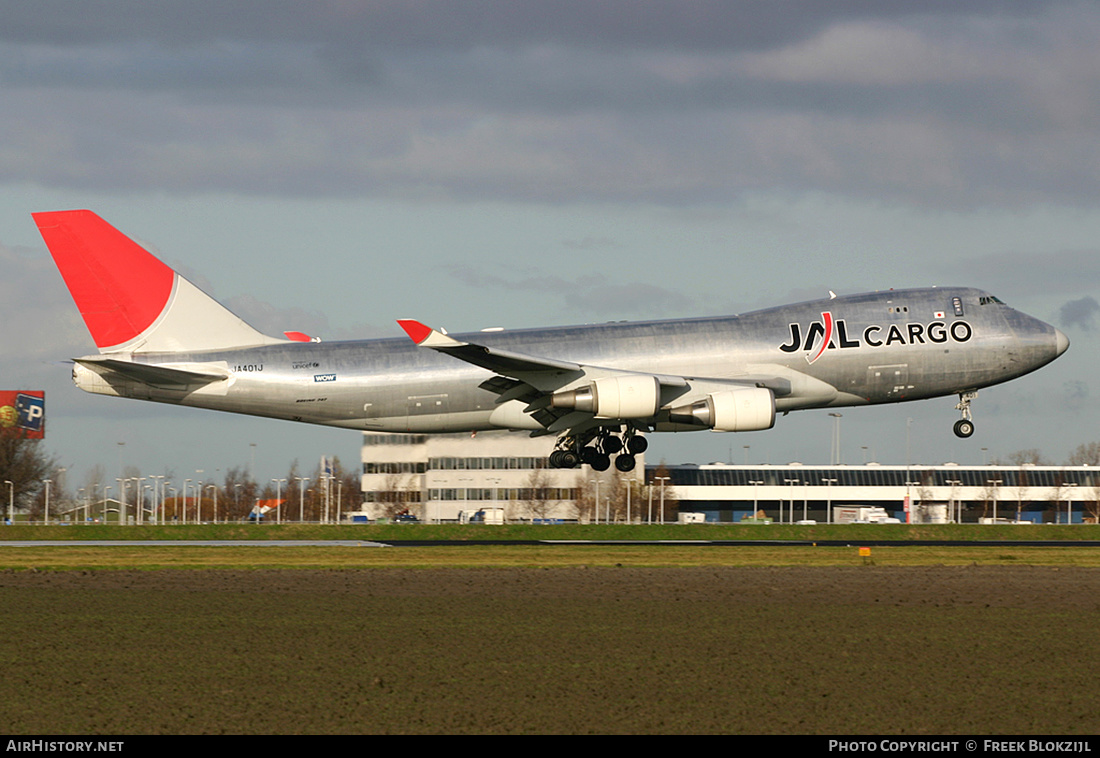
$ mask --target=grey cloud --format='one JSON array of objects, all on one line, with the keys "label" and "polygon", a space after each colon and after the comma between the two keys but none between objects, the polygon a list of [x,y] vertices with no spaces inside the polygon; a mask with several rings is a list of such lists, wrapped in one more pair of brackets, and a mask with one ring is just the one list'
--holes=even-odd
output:
[{"label": "grey cloud", "polygon": [[240,295],[225,299],[226,307],[260,332],[271,336],[280,337],[287,331],[297,331],[325,341],[363,339],[392,336],[392,330],[385,330],[373,325],[361,324],[350,326],[333,326],[325,314],[296,307],[280,307],[249,295]]},{"label": "grey cloud", "polygon": [[1100,253],[1094,250],[1070,250],[1047,253],[1006,252],[969,258],[953,259],[936,265],[940,275],[944,280],[972,282],[976,286],[991,290],[1003,298],[1023,294],[1057,294],[1076,293],[1082,290],[1100,289]]},{"label": "grey cloud", "polygon": [[698,307],[695,299],[665,288],[637,281],[627,282],[612,281],[602,274],[585,274],[572,279],[543,273],[530,269],[514,270],[503,273],[488,273],[480,268],[465,264],[456,264],[444,267],[448,275],[468,286],[486,291],[497,290],[504,292],[536,292],[544,299],[559,300],[565,313],[574,314],[574,319],[583,321],[602,318],[658,318],[676,315],[699,315],[691,311]]},{"label": "grey cloud", "polygon": [[590,237],[578,239],[563,240],[563,245],[570,250],[586,252],[603,249],[610,249],[620,247],[614,239],[606,237]]},{"label": "grey cloud", "polygon": [[1091,295],[1064,303],[1059,312],[1060,321],[1063,326],[1079,328],[1090,331],[1095,327],[1097,314],[1100,310],[1100,304]]},{"label": "grey cloud", "polygon": [[31,251],[16,249],[0,244],[0,310],[0,322],[6,324],[2,354],[3,360],[45,361],[71,358],[76,353],[94,352],[94,345],[61,278],[48,255],[32,255]]},{"label": "grey cloud", "polygon": [[10,180],[65,187],[182,192],[215,191],[299,197],[341,195],[568,202],[722,202],[761,188],[827,192],[943,207],[1061,201],[1091,204],[1100,193],[1100,158],[1094,150],[1100,93],[1093,49],[1100,15],[1082,3],[926,3],[587,3],[412,2],[291,4],[183,3],[106,2],[78,7],[48,1],[7,5],[0,35],[1,173]]},{"label": "grey cloud", "polygon": [[1062,403],[1064,407],[1072,411],[1079,411],[1088,409],[1089,403],[1089,387],[1086,382],[1078,380],[1063,382],[1062,391]]},{"label": "grey cloud", "polygon": [[909,0],[885,3],[869,0],[849,0],[824,4],[792,0],[777,0],[764,4],[750,0],[697,0],[689,4],[648,0],[530,0],[521,4],[504,0],[386,0],[354,4],[339,0],[315,0],[306,6],[295,0],[269,0],[261,5],[245,0],[196,0],[150,3],[145,0],[109,0],[76,4],[63,0],[7,0],[0,38],[57,45],[101,45],[141,39],[178,47],[225,39],[306,41],[355,48],[378,46],[457,48],[562,44],[575,47],[756,49],[804,38],[837,19],[894,19],[933,14],[958,17],[986,13],[1027,16],[1038,13],[1037,3],[976,0],[966,3]]}]

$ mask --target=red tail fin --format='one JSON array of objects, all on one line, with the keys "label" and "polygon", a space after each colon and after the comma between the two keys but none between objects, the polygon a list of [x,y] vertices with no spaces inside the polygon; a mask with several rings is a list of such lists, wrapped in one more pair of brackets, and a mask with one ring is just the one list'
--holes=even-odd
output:
[{"label": "red tail fin", "polygon": [[85,209],[32,214],[100,352],[186,352],[240,348],[284,341],[262,335],[94,213]]},{"label": "red tail fin", "polygon": [[175,274],[171,269],[91,211],[72,210],[32,214],[35,221],[97,346],[102,349],[130,342],[149,328],[167,306],[172,292]]}]

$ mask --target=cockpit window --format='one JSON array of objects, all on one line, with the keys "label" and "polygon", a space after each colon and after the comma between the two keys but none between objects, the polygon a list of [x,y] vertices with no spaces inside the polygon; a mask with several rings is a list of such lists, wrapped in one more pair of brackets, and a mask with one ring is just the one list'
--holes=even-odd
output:
[{"label": "cockpit window", "polygon": [[1005,304],[1000,299],[994,296],[980,296],[979,301],[980,305],[995,304]]}]

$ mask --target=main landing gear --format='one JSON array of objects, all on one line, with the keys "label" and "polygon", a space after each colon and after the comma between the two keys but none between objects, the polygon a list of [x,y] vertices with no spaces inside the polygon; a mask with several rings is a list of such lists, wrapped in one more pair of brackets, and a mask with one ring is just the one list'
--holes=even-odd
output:
[{"label": "main landing gear", "polygon": [[962,413],[963,418],[955,423],[953,428],[955,435],[961,438],[969,438],[974,432],[975,428],[970,409],[970,404],[973,399],[977,397],[978,392],[967,392],[965,393],[960,393],[960,402],[956,405],[956,409]]},{"label": "main landing gear", "polygon": [[623,433],[618,430],[599,428],[575,435],[566,435],[560,438],[554,451],[549,455],[549,465],[553,468],[575,468],[582,464],[586,464],[596,471],[604,471],[610,468],[613,455],[615,468],[622,473],[632,471],[636,466],[636,457],[648,449],[648,442],[645,437],[630,429]]}]

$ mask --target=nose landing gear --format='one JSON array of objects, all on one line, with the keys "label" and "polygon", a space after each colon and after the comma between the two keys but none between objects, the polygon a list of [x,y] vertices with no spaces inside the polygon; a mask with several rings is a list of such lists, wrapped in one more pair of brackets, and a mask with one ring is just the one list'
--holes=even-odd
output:
[{"label": "nose landing gear", "polygon": [[968,392],[959,394],[960,402],[956,405],[956,409],[962,413],[963,418],[955,423],[953,429],[955,435],[961,438],[968,438],[973,434],[975,429],[970,408],[971,401],[977,397],[978,392]]}]

